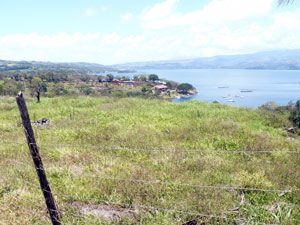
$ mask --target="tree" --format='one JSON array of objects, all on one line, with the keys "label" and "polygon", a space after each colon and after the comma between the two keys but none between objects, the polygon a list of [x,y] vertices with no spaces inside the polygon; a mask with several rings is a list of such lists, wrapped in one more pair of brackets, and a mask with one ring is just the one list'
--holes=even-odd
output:
[{"label": "tree", "polygon": [[106,81],[108,82],[112,82],[114,80],[114,76],[111,74],[107,74],[106,77]]},{"label": "tree", "polygon": [[177,90],[182,93],[188,93],[188,91],[193,90],[194,90],[194,88],[191,84],[187,83],[183,83],[177,86]]},{"label": "tree", "polygon": [[80,89],[80,92],[86,94],[84,95],[89,95],[93,93],[94,93],[93,89],[89,87],[84,87]]},{"label": "tree", "polygon": [[140,75],[140,80],[145,82],[146,80],[147,82],[147,77],[144,75]]},{"label": "tree", "polygon": [[105,81],[105,77],[101,75],[99,76],[98,77],[98,82],[101,83],[104,81]]},{"label": "tree", "polygon": [[127,76],[122,76],[121,80],[124,81],[130,81],[130,78]]},{"label": "tree", "polygon": [[140,76],[138,75],[134,75],[133,80],[136,81],[140,81]]},{"label": "tree", "polygon": [[85,76],[81,76],[80,79],[80,80],[84,82],[88,82],[90,78],[88,75],[83,75]]},{"label": "tree", "polygon": [[294,101],[289,101],[288,104],[287,108],[290,112],[291,111],[294,109],[295,105],[293,102]]},{"label": "tree", "polygon": [[56,84],[52,90],[52,91],[55,95],[59,95],[58,96],[67,94],[68,92],[65,88],[65,86],[61,83],[57,83],[59,84]]},{"label": "tree", "polygon": [[172,81],[167,81],[166,84],[167,85],[169,89],[173,89],[177,88],[178,84],[176,82]]},{"label": "tree", "polygon": [[293,125],[299,128],[300,128],[300,100],[298,100],[295,105],[293,110],[291,112],[289,118],[289,120],[293,122]]},{"label": "tree", "polygon": [[155,82],[156,80],[160,80],[159,79],[158,75],[154,74],[150,74],[148,78],[150,81]]},{"label": "tree", "polygon": [[260,106],[259,108],[262,109],[269,111],[275,111],[276,109],[277,108],[281,106],[276,103],[271,101],[269,102],[268,102]]},{"label": "tree", "polygon": [[2,83],[0,83],[0,94],[3,94],[5,89],[4,88],[4,84]]},{"label": "tree", "polygon": [[39,78],[38,77],[34,77],[31,82],[30,87],[31,91],[36,94],[37,102],[38,103],[40,102],[40,98],[41,92],[46,92],[47,90],[46,84]]}]

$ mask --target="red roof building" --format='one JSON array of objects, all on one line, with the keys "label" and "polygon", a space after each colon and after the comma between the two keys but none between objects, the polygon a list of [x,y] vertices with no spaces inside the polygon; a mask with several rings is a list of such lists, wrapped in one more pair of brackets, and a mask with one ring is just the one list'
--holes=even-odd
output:
[{"label": "red roof building", "polygon": [[120,85],[120,80],[113,80],[111,83],[114,85]]},{"label": "red roof building", "polygon": [[142,85],[146,82],[142,81],[133,81],[133,85],[138,86]]}]

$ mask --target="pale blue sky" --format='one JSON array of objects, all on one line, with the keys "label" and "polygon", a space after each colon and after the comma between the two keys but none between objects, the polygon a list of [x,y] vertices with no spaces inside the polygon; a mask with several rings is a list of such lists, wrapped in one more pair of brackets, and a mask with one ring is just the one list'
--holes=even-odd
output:
[{"label": "pale blue sky", "polygon": [[1,23],[0,36],[0,59],[54,61],[58,62],[67,61],[82,61],[109,64],[138,61],[190,58],[223,54],[237,54],[276,49],[291,49],[300,48],[300,1],[295,0],[294,5],[277,7],[276,0],[149,0],[129,0],[125,1],[117,0],[106,1],[102,0],[87,0],[83,1],[59,0],[46,1],[30,0],[25,1],[17,0],[8,1],[0,0],[0,19]]}]

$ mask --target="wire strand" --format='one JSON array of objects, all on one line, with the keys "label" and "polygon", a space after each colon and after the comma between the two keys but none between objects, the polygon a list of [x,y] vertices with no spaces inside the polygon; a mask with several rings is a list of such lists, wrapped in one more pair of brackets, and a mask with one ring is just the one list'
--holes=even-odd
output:
[{"label": "wire strand", "polygon": [[[220,219],[229,220],[237,222],[242,222],[247,223],[254,222],[253,220],[237,219],[230,218],[222,216],[219,216],[211,214],[204,214],[193,212],[165,208],[153,206],[148,206],[137,204],[133,204],[117,202],[102,199],[96,198],[90,198],[73,195],[65,194],[57,192],[56,195],[69,198],[90,201],[96,201],[106,203],[104,204],[121,205],[126,206],[132,208],[141,208],[153,210],[160,210],[162,211],[176,213],[190,215],[202,217]],[[32,182],[28,181],[15,177],[8,177],[0,175],[0,177],[3,177],[9,179],[17,180],[21,180],[33,187],[34,187],[43,191],[49,192],[48,190],[42,190],[40,186]],[[273,224],[269,224],[258,222],[255,221],[256,224],[271,225],[275,225]]]},{"label": "wire strand", "polygon": [[[228,150],[211,150],[189,149],[144,149],[128,148],[115,146],[115,147],[108,146],[94,145],[84,145],[64,144],[42,143],[36,144],[38,146],[46,146],[67,147],[88,148],[95,148],[105,150],[114,150],[125,151],[146,152],[177,152],[190,152],[211,153],[215,153],[236,154],[258,154],[279,153],[300,154],[300,151],[289,151],[273,150],[269,151],[263,150],[259,151],[241,150],[234,151]],[[2,139],[0,139],[0,141],[6,143],[19,144],[23,145],[27,143],[23,142],[18,142]],[[29,143],[30,144],[35,144],[33,143]]]},{"label": "wire strand", "polygon": [[[284,189],[269,189],[249,188],[238,187],[228,186],[218,186],[202,185],[196,184],[178,183],[170,182],[158,181],[154,181],[135,179],[120,178],[114,177],[100,176],[88,174],[80,174],[69,172],[57,171],[62,174],[75,176],[78,177],[89,177],[102,179],[107,180],[111,180],[129,182],[142,183],[150,185],[152,184],[165,185],[184,186],[198,188],[214,189],[231,190],[239,190],[250,191],[271,192],[290,193],[294,192],[295,193],[300,193],[300,191],[296,190]],[[29,164],[4,157],[0,156],[0,158],[10,161],[33,168],[35,168],[35,167]],[[42,168],[37,168],[35,169],[44,170],[46,173],[46,170]]]}]

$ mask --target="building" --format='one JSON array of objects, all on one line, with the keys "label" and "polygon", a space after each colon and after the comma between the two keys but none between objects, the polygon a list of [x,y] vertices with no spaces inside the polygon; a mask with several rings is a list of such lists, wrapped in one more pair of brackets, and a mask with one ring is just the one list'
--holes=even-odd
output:
[{"label": "building", "polygon": [[120,85],[120,80],[113,80],[111,83],[114,85]]},{"label": "building", "polygon": [[133,81],[133,85],[135,86],[139,86],[144,84],[146,82],[142,81]]},{"label": "building", "polygon": [[120,84],[122,86],[132,86],[133,85],[133,81],[121,81]]},{"label": "building", "polygon": [[159,90],[160,92],[164,92],[168,90],[168,86],[164,85],[157,85],[152,88],[155,90]]}]

